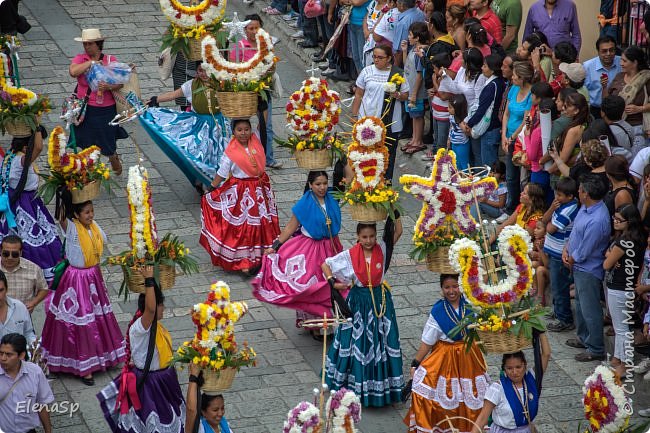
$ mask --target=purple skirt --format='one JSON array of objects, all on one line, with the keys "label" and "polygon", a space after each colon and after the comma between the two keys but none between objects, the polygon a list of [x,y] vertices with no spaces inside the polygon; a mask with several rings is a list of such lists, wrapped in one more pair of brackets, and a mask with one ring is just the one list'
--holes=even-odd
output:
[{"label": "purple skirt", "polygon": [[124,361],[126,356],[124,338],[113,312],[99,265],[89,268],[76,268],[69,265],[63,275],[47,311],[42,336],[43,355],[51,372],[61,372],[84,376],[93,372],[107,369]]},{"label": "purple skirt", "polygon": [[[186,411],[185,403],[175,369],[170,367],[162,370],[150,371],[139,393],[142,408],[136,411],[132,406],[127,414],[121,415],[115,409],[121,378],[121,374],[113,381],[108,384],[97,396],[106,420],[113,433],[152,433],[156,432],[177,433],[183,433]],[[143,374],[142,370],[135,368],[134,372],[138,380]]]},{"label": "purple skirt", "polygon": [[[261,270],[252,282],[254,296],[261,301],[299,311],[298,320],[313,317],[322,318],[325,313],[330,317],[332,316],[329,284],[323,274],[321,267],[327,257],[332,257],[343,249],[337,236],[331,242],[329,238],[316,240],[300,234],[291,238],[274,254],[270,254],[263,257]],[[347,291],[341,294],[347,297]]]},{"label": "purple skirt", "polygon": [[[47,281],[51,282],[53,277],[52,268],[61,260],[62,244],[59,238],[56,225],[50,213],[44,204],[41,198],[36,196],[36,191],[23,191],[16,203],[12,208],[16,219],[17,227],[10,230],[3,214],[0,223],[0,239],[10,234],[17,234],[23,241],[23,252],[22,257],[33,262],[43,269],[44,275]],[[10,197],[13,192],[10,188]]]}]

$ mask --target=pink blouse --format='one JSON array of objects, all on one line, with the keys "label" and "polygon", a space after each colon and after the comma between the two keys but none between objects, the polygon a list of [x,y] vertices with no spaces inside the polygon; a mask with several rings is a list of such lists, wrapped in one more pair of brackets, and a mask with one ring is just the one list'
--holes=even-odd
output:
[{"label": "pink blouse", "polygon": [[[116,104],[111,91],[103,91],[103,102],[99,105],[96,100],[97,92],[91,91],[89,96],[88,105],[98,107],[106,107],[114,105]],[[81,99],[85,97],[88,87],[85,72],[77,77],[77,97]],[[72,63],[75,64],[81,64],[91,60],[89,55],[85,53],[74,56]],[[110,55],[104,55],[102,62],[102,64],[106,65],[110,62],[115,62],[117,61],[115,57]]]},{"label": "pink blouse", "polygon": [[531,172],[539,172],[541,169],[539,161],[543,155],[542,150],[541,131],[541,127],[537,127],[531,132],[530,136],[525,136],[524,140],[526,145],[526,155],[531,167]]}]

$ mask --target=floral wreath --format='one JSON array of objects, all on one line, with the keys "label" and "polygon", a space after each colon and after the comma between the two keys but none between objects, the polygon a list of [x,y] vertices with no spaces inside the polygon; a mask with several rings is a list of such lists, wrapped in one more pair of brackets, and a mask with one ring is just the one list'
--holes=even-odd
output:
[{"label": "floral wreath", "polygon": [[597,366],[593,374],[586,379],[583,389],[583,399],[585,418],[589,421],[592,432],[614,433],[623,431],[628,425],[632,412],[632,408],[630,402],[625,395],[623,388],[617,380],[613,372],[607,366]]},{"label": "floral wreath", "polygon": [[384,143],[386,136],[386,129],[381,119],[372,116],[368,116],[361,119],[354,124],[352,133],[353,139],[361,145],[367,147],[375,146]]},{"label": "floral wreath", "polygon": [[78,153],[66,153],[67,138],[62,127],[57,126],[50,132],[48,151],[48,163],[52,171],[64,174],[76,172],[80,172],[98,163],[101,154],[98,146],[94,145],[87,148]]},{"label": "floral wreath", "polygon": [[328,89],[328,84],[326,80],[312,77],[302,82],[301,88],[292,94],[286,105],[287,128],[292,133],[299,136],[305,136],[329,132],[338,124],[341,110],[339,94],[335,91]]},{"label": "floral wreath", "polygon": [[137,257],[144,258],[147,253],[152,257],[155,255],[157,247],[157,234],[152,198],[151,189],[148,180],[148,173],[146,168],[137,165],[129,168],[127,186],[128,202],[130,214],[131,226],[130,235],[132,246],[132,252]]},{"label": "floral wreath", "polygon": [[203,61],[202,65],[207,74],[213,76],[216,80],[223,81],[229,81],[250,82],[259,80],[268,74],[277,60],[273,52],[273,44],[270,36],[267,32],[260,28],[256,35],[258,50],[248,61],[240,63],[228,61],[223,57],[216,44],[215,38],[208,35],[202,41],[202,53]]},{"label": "floral wreath", "polygon": [[358,120],[353,127],[352,135],[354,142],[350,145],[348,155],[349,163],[355,174],[353,179],[349,188],[351,192],[362,190],[369,191],[376,188],[380,189],[384,187],[384,176],[389,156],[388,149],[384,143],[385,135],[385,130],[383,122],[379,118],[368,116]]},{"label": "floral wreath", "polygon": [[528,255],[532,248],[530,237],[527,231],[516,225],[505,227],[499,235],[498,240],[499,253],[506,269],[506,278],[495,285],[483,283],[485,274],[481,259],[483,255],[479,245],[471,239],[464,238],[454,241],[449,250],[449,263],[461,276],[461,286],[469,301],[476,306],[491,307],[509,304],[516,301],[528,293],[532,285],[532,265]]},{"label": "floral wreath", "polygon": [[[0,53],[0,87],[2,91],[7,93],[12,104],[15,105],[25,104],[32,107],[38,100],[38,96],[33,92],[25,88],[20,88],[14,87],[13,83],[10,78],[6,78],[9,74],[8,58],[5,53]],[[3,97],[2,99],[7,99]]]},{"label": "floral wreath", "polygon": [[335,392],[333,391],[327,403],[326,410],[329,416],[333,429],[332,433],[356,433],[357,431],[355,424],[359,422],[361,418],[361,405],[359,397],[353,392],[345,388],[342,388]]},{"label": "floral wreath", "polygon": [[288,419],[285,421],[282,432],[285,433],[321,433],[321,422],[319,409],[311,403],[302,401],[287,414]]},{"label": "floral wreath", "polygon": [[160,4],[162,11],[167,18],[173,25],[184,28],[191,28],[205,24],[210,25],[222,19],[226,10],[226,0],[202,0],[201,3],[195,6],[186,6],[182,4],[177,0],[160,0]]}]

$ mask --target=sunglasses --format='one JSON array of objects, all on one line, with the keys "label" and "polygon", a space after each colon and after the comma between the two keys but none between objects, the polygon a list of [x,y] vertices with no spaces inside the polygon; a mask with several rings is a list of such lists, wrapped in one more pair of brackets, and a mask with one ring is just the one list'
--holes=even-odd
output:
[{"label": "sunglasses", "polygon": [[7,258],[11,256],[13,258],[19,258],[21,253],[20,251],[7,251],[3,250],[2,253],[2,257],[3,257]]}]

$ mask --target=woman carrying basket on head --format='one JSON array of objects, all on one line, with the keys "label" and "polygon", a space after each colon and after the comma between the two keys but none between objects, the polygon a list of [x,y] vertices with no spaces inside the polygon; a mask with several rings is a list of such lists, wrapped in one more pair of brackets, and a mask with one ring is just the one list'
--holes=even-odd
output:
[{"label": "woman carrying basket on head", "polygon": [[[222,394],[201,394],[199,389],[202,385],[203,381],[203,377],[200,373],[200,369],[195,363],[189,363],[189,379],[187,393],[187,414],[185,424],[185,431],[189,433],[195,431],[193,430],[198,420],[198,428],[197,433],[234,433],[225,417],[225,401]],[[200,395],[200,408],[198,403],[199,393]]]},{"label": "woman carrying basket on head", "polygon": [[251,122],[247,119],[237,119],[233,121],[233,136],[223,155],[217,172],[211,184],[213,190],[202,197],[202,223],[200,243],[210,254],[213,265],[222,267],[225,271],[241,271],[251,275],[261,264],[263,252],[271,246],[280,233],[277,209],[269,177],[265,170],[265,158],[264,149],[257,135],[251,133]]},{"label": "woman carrying basket on head", "polygon": [[[412,388],[412,401],[410,409],[404,420],[408,427],[408,432],[435,431],[438,425],[442,430],[448,425],[440,423],[447,417],[461,417],[473,420],[477,417],[481,410],[489,380],[486,370],[486,361],[475,342],[467,352],[463,338],[463,331],[451,336],[451,331],[470,311],[466,300],[459,290],[458,275],[452,274],[441,274],[440,281],[443,298],[435,303],[423,330],[420,346],[411,364]],[[470,431],[472,426],[468,421],[453,421],[454,427],[465,432]],[[456,388],[455,383],[461,385]]]},{"label": "woman carrying basket on head", "polygon": [[[344,250],[337,236],[341,227],[341,213],[338,203],[328,192],[328,174],[324,171],[309,171],[307,183],[308,189],[292,209],[293,215],[272,247],[265,251],[261,271],[252,282],[253,294],[262,301],[296,310],[296,326],[300,327],[303,321],[313,319],[322,319],[324,314],[332,318],[330,288],[327,281],[324,277],[320,265],[328,258]],[[346,290],[344,283],[336,283],[336,289]],[[312,335],[316,338],[321,338],[317,330],[313,330]]]},{"label": "woman carrying basket on head", "polygon": [[2,194],[7,193],[7,202],[10,208],[4,212],[0,219],[0,239],[10,234],[16,234],[22,239],[23,247],[22,257],[35,263],[41,268],[47,281],[51,282],[53,278],[53,268],[60,261],[62,246],[54,220],[42,200],[37,194],[39,179],[33,164],[42,152],[45,131],[43,127],[30,137],[24,138],[14,137],[10,147],[2,161],[0,172],[0,180],[2,187]]},{"label": "woman carrying basket on head", "polygon": [[42,337],[43,358],[47,361],[49,371],[55,373],[60,372],[73,374],[80,377],[83,383],[89,386],[94,386],[93,372],[107,369],[124,361],[126,354],[123,336],[113,312],[108,293],[99,264],[107,239],[105,233],[94,220],[94,210],[92,200],[73,204],[70,192],[65,189],[62,198],[64,208],[60,210],[60,223],[66,235],[65,254],[69,264],[62,275],[46,314]]},{"label": "woman carrying basket on head", "polygon": [[116,379],[108,384],[97,396],[106,420],[113,433],[132,433],[151,432],[184,433],[185,403],[174,366],[170,366],[173,354],[172,341],[169,332],[160,322],[164,312],[164,298],[153,277],[153,266],[146,266],[140,271],[145,280],[145,293],[138,296],[138,308],[127,330],[127,359],[122,372]]},{"label": "woman carrying basket on head", "polygon": [[145,130],[167,156],[177,165],[200,194],[204,193],[204,186],[209,185],[219,168],[221,158],[227,143],[227,138],[231,135],[230,124],[220,111],[215,89],[211,88],[208,76],[200,65],[196,72],[196,78],[186,82],[177,90],[152,97],[148,103],[149,107],[158,107],[159,103],[172,101],[183,96],[191,105],[193,111],[185,112],[164,108],[149,108],[139,119]]},{"label": "woman carrying basket on head", "polygon": [[344,387],[356,392],[364,406],[380,407],[401,401],[401,393],[404,383],[399,333],[390,289],[383,280],[387,261],[387,252],[402,234],[402,222],[398,218],[395,222],[395,231],[388,245],[384,242],[377,242],[377,233],[376,224],[359,223],[356,230],[358,243],[353,247],[325,260],[322,269],[330,284],[335,288],[337,282],[353,285],[347,298],[347,302],[353,316],[352,321],[341,324],[336,331],[333,343],[328,350],[325,368],[325,382],[333,391]]}]

